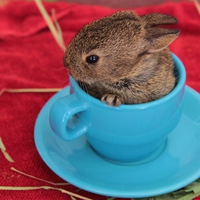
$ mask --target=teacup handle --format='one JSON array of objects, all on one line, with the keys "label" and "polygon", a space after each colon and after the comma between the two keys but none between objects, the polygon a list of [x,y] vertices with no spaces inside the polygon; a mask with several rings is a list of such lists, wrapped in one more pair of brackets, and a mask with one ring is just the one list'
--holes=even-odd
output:
[{"label": "teacup handle", "polygon": [[77,98],[74,94],[73,94],[66,96],[59,99],[55,102],[53,104],[50,110],[49,120],[52,130],[56,133],[63,139],[68,141],[69,140],[73,140],[81,136],[87,132],[88,127],[80,121],[72,128],[67,128],[67,125],[69,121],[72,117],[80,112],[86,111],[87,110],[89,106],[87,104],[80,101]]}]

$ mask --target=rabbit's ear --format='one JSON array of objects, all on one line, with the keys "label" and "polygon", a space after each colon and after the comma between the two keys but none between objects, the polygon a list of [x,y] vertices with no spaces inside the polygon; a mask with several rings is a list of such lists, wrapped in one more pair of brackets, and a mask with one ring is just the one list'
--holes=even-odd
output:
[{"label": "rabbit's ear", "polygon": [[175,24],[178,22],[176,18],[172,16],[162,14],[158,13],[150,13],[152,14],[148,14],[144,16],[142,16],[142,18],[146,23],[146,27],[153,27],[158,25],[162,25]]},{"label": "rabbit's ear", "polygon": [[147,30],[147,34],[146,38],[148,51],[149,53],[159,51],[169,46],[179,35],[179,30],[175,30],[162,28],[148,28]]}]

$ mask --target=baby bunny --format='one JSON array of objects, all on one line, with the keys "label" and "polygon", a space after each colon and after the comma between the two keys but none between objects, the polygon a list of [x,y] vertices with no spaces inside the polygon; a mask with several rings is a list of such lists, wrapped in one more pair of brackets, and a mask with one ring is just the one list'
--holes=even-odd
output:
[{"label": "baby bunny", "polygon": [[64,60],[65,67],[69,69],[69,73],[74,79],[78,81],[83,90],[111,106],[118,106],[121,104],[136,104],[148,102],[161,98],[170,92],[174,87],[176,83],[176,78],[174,72],[174,66],[168,46],[179,36],[179,30],[175,30],[157,27],[155,26],[166,24],[174,24],[178,22],[174,17],[156,13],[147,14],[143,16],[139,16],[130,11],[124,11],[118,12],[112,15],[95,21],[83,27],[77,35],[71,41],[65,53]]}]

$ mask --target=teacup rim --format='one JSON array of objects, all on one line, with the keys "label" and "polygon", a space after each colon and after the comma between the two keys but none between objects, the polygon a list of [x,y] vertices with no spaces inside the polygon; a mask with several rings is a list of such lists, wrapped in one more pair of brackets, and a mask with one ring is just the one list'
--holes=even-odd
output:
[{"label": "teacup rim", "polygon": [[179,76],[178,81],[174,89],[168,94],[163,97],[153,101],[139,104],[123,104],[118,107],[110,106],[98,99],[90,95],[83,90],[82,89],[78,84],[74,78],[70,75],[70,84],[74,85],[76,87],[80,89],[75,93],[79,93],[84,97],[90,97],[89,103],[90,102],[97,104],[103,108],[110,109],[115,109],[122,110],[129,109],[127,110],[134,109],[144,109],[151,108],[155,106],[158,106],[158,104],[162,104],[166,102],[174,96],[184,87],[185,87],[186,77],[186,73],[185,68],[181,60],[175,54],[171,52],[172,58],[175,65],[178,70],[178,72]]}]

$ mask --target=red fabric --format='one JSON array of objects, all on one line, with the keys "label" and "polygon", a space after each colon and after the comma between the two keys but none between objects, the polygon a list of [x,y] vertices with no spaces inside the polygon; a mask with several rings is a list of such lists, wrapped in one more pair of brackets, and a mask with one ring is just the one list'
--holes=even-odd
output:
[{"label": "red fabric", "polygon": [[[38,10],[35,3],[13,2],[0,9],[0,89],[5,88],[36,88],[63,87],[68,84],[68,72],[64,69],[62,64],[63,52],[54,40]],[[40,157],[35,147],[33,133],[35,121],[40,110],[45,103],[53,94],[51,93],[46,94],[31,93],[15,94],[5,93],[0,96],[0,135],[7,149],[7,151],[16,162],[10,164],[0,152],[0,168],[1,172],[0,185],[25,186],[37,186],[46,184],[11,171],[9,167],[14,167],[20,170],[41,178],[54,182],[62,182],[62,180],[49,169],[44,163]],[[186,67],[187,75],[187,84],[200,92],[199,44],[200,24],[200,17],[195,6],[192,2],[186,2],[182,3],[166,3],[158,6],[135,9],[140,14],[151,12],[159,12],[173,15],[180,21],[177,26],[181,31],[180,37],[171,45],[171,50],[180,57]],[[117,10],[109,8],[96,6],[83,6],[74,4],[62,3],[45,3],[45,6],[49,13],[53,7],[56,11],[56,15],[62,29],[66,46],[71,39],[83,25],[93,20],[115,12]],[[0,199],[4,199],[8,200],[15,199],[35,199],[54,199],[58,200],[63,199],[67,200],[72,198],[57,191],[47,190],[38,190],[36,191],[0,191]],[[80,191],[79,194],[95,199],[106,199],[106,197],[99,196],[85,191]],[[78,189],[73,186],[66,186],[62,188],[75,192]]]}]

